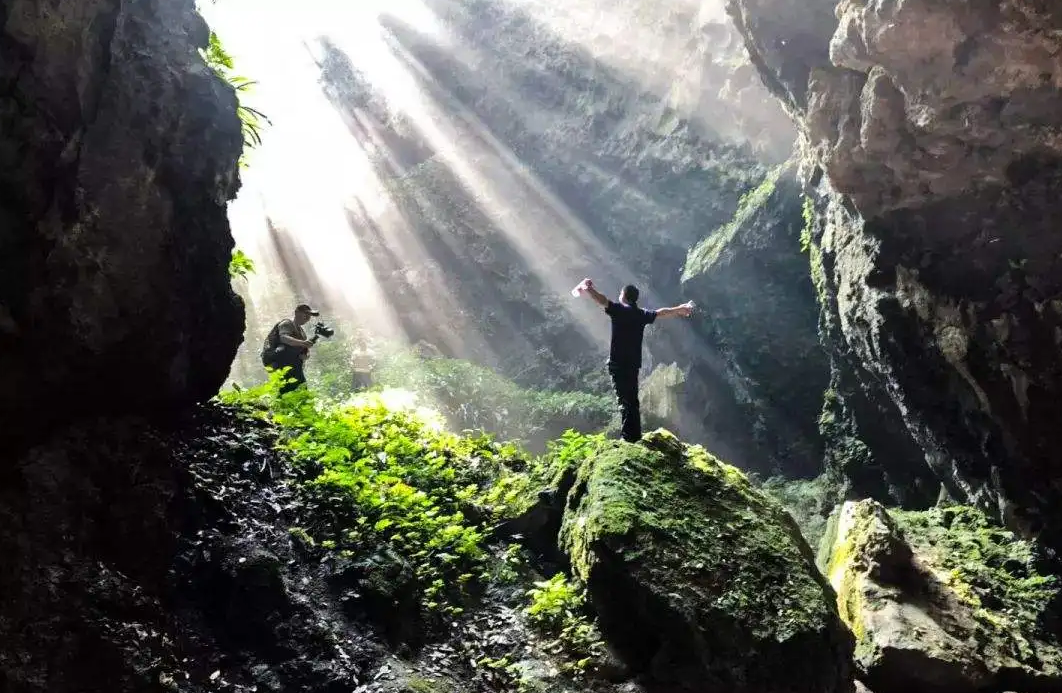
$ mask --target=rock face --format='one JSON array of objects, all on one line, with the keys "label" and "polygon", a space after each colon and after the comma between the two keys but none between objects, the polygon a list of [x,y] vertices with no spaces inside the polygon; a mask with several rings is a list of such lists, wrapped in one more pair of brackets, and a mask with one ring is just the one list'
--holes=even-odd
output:
[{"label": "rock face", "polygon": [[0,383],[0,411],[5,433],[19,432],[85,411],[142,409],[184,404],[212,396],[224,378],[241,336],[243,309],[230,288],[226,269],[232,247],[224,206],[237,188],[236,161],[243,146],[234,93],[204,65],[196,49],[206,45],[208,31],[189,0],[149,0],[129,4],[114,0],[71,0],[44,4],[31,0],[12,0],[0,6]]},{"label": "rock face", "polygon": [[357,686],[356,664],[376,647],[363,640],[351,641],[349,624],[338,625],[336,603],[302,594],[315,573],[296,566],[299,548],[286,529],[302,520],[293,516],[294,489],[278,480],[290,476],[290,462],[270,451],[275,438],[268,428],[215,409],[177,415],[162,428],[135,417],[97,419],[63,428],[44,443],[31,448],[0,471],[0,550],[6,558],[0,569],[0,689],[14,693],[63,693],[95,689],[126,693],[154,691],[203,691],[221,686],[235,691],[350,690]]},{"label": "rock face", "polygon": [[570,558],[574,574],[585,581],[604,634],[632,666],[670,690],[727,691],[850,691],[851,641],[832,606],[832,595],[813,564],[810,551],[792,520],[777,504],[753,489],[737,469],[721,463],[699,447],[687,447],[663,430],[649,434],[640,446],[614,442],[583,463],[567,496],[559,543]]},{"label": "rock face", "polygon": [[953,497],[976,504],[1028,534],[1043,533],[1051,546],[1062,547],[1062,472],[1056,455],[1062,440],[1055,404],[1062,390],[1062,240],[1052,224],[1062,205],[1055,191],[1062,180],[1062,91],[1062,7],[1030,0],[993,3],[894,1],[875,3],[818,1],[731,0],[727,6],[768,86],[781,97],[801,128],[807,181],[815,190],[816,218],[810,240],[819,253],[818,280],[827,320],[836,328],[829,337],[835,375],[834,411],[857,442],[862,435],[895,441],[846,471],[853,492],[926,504],[940,481]]},{"label": "rock face", "polygon": [[683,430],[707,430],[707,439],[731,441],[744,431],[748,437],[740,448],[754,450],[762,459],[754,464],[743,455],[732,458],[743,467],[789,477],[814,476],[820,472],[823,452],[818,431],[819,403],[828,383],[828,362],[819,343],[817,324],[818,307],[799,242],[804,225],[804,200],[793,163],[775,168],[743,199],[733,219],[710,234],[689,252],[683,275],[683,290],[697,299],[701,316],[692,323],[706,345],[690,355],[691,381],[683,393],[688,405],[679,410],[700,412],[695,421],[687,422]]},{"label": "rock face", "polygon": [[1058,638],[1059,584],[1057,578],[1039,574],[1035,547],[992,525],[980,511],[960,506],[921,512],[896,512],[895,519],[875,501],[847,502],[841,511],[827,573],[837,594],[839,611],[856,636],[856,661],[868,686],[879,693],[910,691],[959,693],[992,690],[1062,691],[1062,652]]}]

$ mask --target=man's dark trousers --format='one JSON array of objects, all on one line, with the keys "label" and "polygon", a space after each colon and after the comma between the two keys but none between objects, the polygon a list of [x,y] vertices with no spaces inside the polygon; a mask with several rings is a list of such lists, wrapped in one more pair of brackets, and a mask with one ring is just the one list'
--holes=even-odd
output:
[{"label": "man's dark trousers", "polygon": [[640,406],[638,396],[638,380],[639,368],[610,366],[609,370],[617,397],[620,409],[622,429],[622,436],[625,441],[633,443],[638,442],[641,438]]},{"label": "man's dark trousers", "polygon": [[280,390],[280,394],[285,394],[294,390],[305,383],[304,362],[297,353],[293,358],[289,357],[283,360],[277,367],[278,369],[289,368],[285,375],[285,381]]}]

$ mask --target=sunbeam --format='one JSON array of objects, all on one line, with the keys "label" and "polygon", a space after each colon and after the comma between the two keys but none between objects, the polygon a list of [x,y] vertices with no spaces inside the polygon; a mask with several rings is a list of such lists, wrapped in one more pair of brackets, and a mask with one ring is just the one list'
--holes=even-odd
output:
[{"label": "sunbeam", "polygon": [[[250,153],[242,191],[229,210],[236,244],[255,260],[259,269],[240,286],[252,314],[240,360],[245,374],[256,369],[254,355],[265,332],[300,300],[318,304],[343,331],[406,344],[425,343],[443,355],[478,362],[523,381],[545,387],[591,388],[588,373],[604,360],[610,325],[593,302],[569,298],[567,289],[589,274],[613,296],[624,283],[635,282],[651,306],[680,300],[679,271],[687,249],[729,218],[739,196],[765,174],[754,162],[743,172],[739,149],[718,140],[727,133],[716,102],[692,91],[727,87],[686,63],[718,60],[677,40],[691,26],[719,41],[718,54],[734,49],[718,2],[681,1],[658,6],[635,0],[606,6],[590,0],[556,6],[536,0],[416,0],[346,3],[310,0],[294,8],[288,3],[226,0],[202,9],[243,72],[258,81],[250,103],[271,119],[263,145]],[[729,366],[712,343],[690,330],[656,329],[645,358],[648,367],[697,357],[697,368],[688,368],[688,390],[712,394],[729,381],[739,399],[743,384],[724,374]],[[703,402],[674,416],[694,432],[705,415]],[[712,179],[705,170],[728,171]]]}]

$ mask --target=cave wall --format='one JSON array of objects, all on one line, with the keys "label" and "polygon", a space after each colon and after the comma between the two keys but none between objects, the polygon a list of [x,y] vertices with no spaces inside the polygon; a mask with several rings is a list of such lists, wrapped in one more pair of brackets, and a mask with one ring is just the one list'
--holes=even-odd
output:
[{"label": "cave wall", "polygon": [[727,6],[768,86],[780,97],[800,128],[804,178],[815,198],[812,275],[819,291],[836,388],[826,410],[842,416],[851,431],[890,431],[904,438],[878,450],[870,467],[836,449],[834,459],[848,459],[853,468],[845,473],[851,492],[924,505],[937,481],[956,499],[974,502],[1026,533],[1042,533],[1054,547],[1062,546],[1062,430],[1057,425],[1057,402],[1062,389],[1062,240],[1054,221],[1062,211],[1057,192],[1062,170],[1062,7],[1024,0],[995,3],[896,1],[873,3],[818,1],[730,0]]},{"label": "cave wall", "polygon": [[0,438],[26,433],[85,412],[140,410],[178,406],[213,396],[224,379],[242,334],[243,308],[230,286],[226,269],[233,245],[224,208],[238,188],[236,162],[243,145],[234,92],[205,65],[197,49],[206,45],[209,32],[190,0],[54,0],[6,0],[0,7],[0,384]]},{"label": "cave wall", "polygon": [[707,440],[723,442],[733,450],[718,451],[748,469],[789,477],[814,477],[821,472],[823,450],[818,428],[820,403],[829,381],[829,363],[819,342],[816,298],[800,242],[805,223],[804,200],[794,161],[776,167],[745,197],[734,219],[710,233],[690,251],[683,273],[683,291],[698,303],[698,315],[690,322],[701,343],[688,351],[688,377],[682,392],[681,413],[696,414],[694,421],[682,421],[675,430],[704,429]]}]

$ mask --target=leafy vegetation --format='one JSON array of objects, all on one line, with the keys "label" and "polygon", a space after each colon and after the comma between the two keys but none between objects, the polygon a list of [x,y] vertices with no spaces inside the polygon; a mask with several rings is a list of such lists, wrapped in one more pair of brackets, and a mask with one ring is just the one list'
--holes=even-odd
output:
[{"label": "leafy vegetation", "polygon": [[[243,407],[273,422],[281,432],[279,446],[293,455],[309,522],[289,531],[305,548],[323,550],[338,560],[352,561],[363,574],[366,591],[388,595],[403,591],[427,613],[460,614],[463,602],[482,584],[499,576],[486,546],[489,525],[501,518],[514,516],[528,506],[528,498],[561,468],[598,445],[601,438],[568,432],[542,457],[534,460],[513,443],[501,443],[484,434],[462,436],[447,432],[439,415],[417,406],[411,394],[394,391],[364,393],[343,404],[328,403],[304,388],[281,396],[282,376],[274,372],[267,383],[254,388],[229,390],[218,396],[223,403]],[[577,632],[564,636],[574,643]]]},{"label": "leafy vegetation", "polygon": [[255,269],[254,262],[241,249],[234,249],[230,260],[229,269],[229,274],[231,278],[246,278],[247,275],[254,273]]},{"label": "leafy vegetation", "polygon": [[563,573],[558,573],[548,580],[536,582],[534,588],[527,593],[531,601],[525,612],[533,624],[549,638],[545,646],[547,651],[563,655],[572,661],[566,668],[568,673],[580,674],[592,667],[594,660],[604,653],[605,645],[595,624],[587,615],[585,591],[580,585],[569,581]]},{"label": "leafy vegetation", "polygon": [[319,546],[343,559],[354,560],[365,573],[369,591],[406,589],[429,612],[460,613],[461,603],[486,569],[485,523],[503,508],[493,507],[486,499],[496,480],[528,466],[528,457],[514,445],[498,443],[488,436],[461,437],[445,432],[429,413],[387,403],[380,393],[368,394],[348,405],[324,405],[306,388],[281,396],[278,389],[280,377],[275,374],[267,384],[248,390],[232,390],[221,395],[222,402],[250,407],[277,424],[282,432],[281,446],[291,453],[298,466],[301,489],[310,512],[310,523],[296,531],[307,544]]},{"label": "leafy vegetation", "polygon": [[202,56],[207,65],[235,90],[238,101],[237,114],[240,120],[244,144],[244,151],[240,159],[240,166],[247,167],[246,159],[248,151],[262,144],[262,131],[269,123],[268,116],[246,104],[246,99],[256,82],[234,72],[234,61],[215,32],[210,31],[207,49],[201,51]]},{"label": "leafy vegetation", "polygon": [[409,351],[392,351],[382,358],[374,373],[374,381],[381,386],[408,388],[421,393],[436,405],[455,429],[485,431],[504,439],[521,440],[539,449],[569,428],[589,432],[604,429],[612,416],[614,407],[610,397],[582,392],[553,392],[521,387],[492,370],[463,360],[440,358],[423,358]]},{"label": "leafy vegetation", "polygon": [[761,489],[780,503],[795,520],[808,544],[813,548],[817,547],[826,532],[827,519],[838,498],[832,483],[825,475],[809,480],[794,480],[774,475],[762,482]]}]

